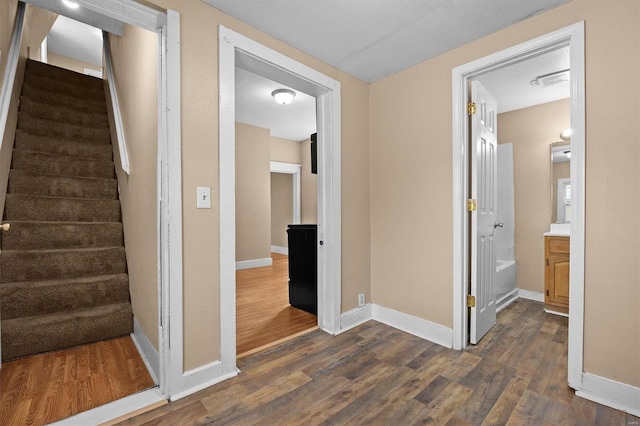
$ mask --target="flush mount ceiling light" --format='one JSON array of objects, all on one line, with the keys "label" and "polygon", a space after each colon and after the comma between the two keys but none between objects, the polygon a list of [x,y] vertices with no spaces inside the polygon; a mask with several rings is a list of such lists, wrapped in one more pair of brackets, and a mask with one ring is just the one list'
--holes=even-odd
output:
[{"label": "flush mount ceiling light", "polygon": [[570,128],[566,128],[568,129],[564,129],[560,134],[560,138],[565,141],[567,141],[571,139],[572,133],[572,129]]},{"label": "flush mount ceiling light", "polygon": [[563,83],[569,82],[570,76],[570,70],[568,69],[566,70],[560,71],[536,77],[535,79],[530,81],[530,85],[537,87],[546,87],[558,84]]},{"label": "flush mount ceiling light", "polygon": [[69,0],[62,0],[62,3],[66,6],[71,9],[76,9],[80,6],[79,5],[77,2]]},{"label": "flush mount ceiling light", "polygon": [[285,105],[290,104],[297,94],[293,91],[288,89],[276,89],[271,94],[276,102],[280,104]]}]

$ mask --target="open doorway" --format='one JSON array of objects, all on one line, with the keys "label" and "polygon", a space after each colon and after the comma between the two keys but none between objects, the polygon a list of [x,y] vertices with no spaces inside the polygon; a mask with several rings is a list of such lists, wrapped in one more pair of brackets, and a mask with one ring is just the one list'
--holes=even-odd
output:
[{"label": "open doorway", "polygon": [[[308,207],[317,205],[317,175],[311,173],[310,135],[316,132],[316,98],[241,68],[235,67],[235,97],[236,125],[235,129],[236,193],[236,314],[237,352],[240,357],[317,328],[317,300],[313,300],[312,306],[299,306],[296,297],[296,280],[290,278],[290,260],[302,255],[289,242],[303,214],[307,225],[317,226],[317,209]],[[286,104],[278,103],[272,94],[285,90],[294,97]],[[314,267],[306,285],[316,287],[315,258],[304,260]],[[316,240],[315,236],[309,244],[315,250]],[[295,250],[290,257],[289,249]]]},{"label": "open doorway", "polygon": [[236,361],[236,280],[235,276],[236,250],[235,244],[236,236],[235,156],[236,146],[235,72],[238,67],[278,82],[292,89],[308,94],[316,99],[316,111],[318,134],[318,208],[316,245],[317,261],[318,327],[330,333],[336,333],[340,326],[341,269],[340,190],[340,84],[335,80],[220,25],[219,35],[220,133],[220,238],[221,328],[220,343],[223,374],[237,374]]},{"label": "open doorway", "polygon": [[565,46],[570,48],[571,111],[572,145],[571,180],[572,184],[571,237],[571,273],[570,282],[571,298],[569,328],[569,352],[568,379],[570,387],[579,388],[582,372],[582,341],[584,298],[584,129],[585,125],[584,104],[584,24],[577,24],[453,69],[453,104],[454,232],[454,347],[460,349],[466,347],[468,339],[467,319],[474,314],[472,306],[467,312],[467,284],[471,276],[468,239],[471,231],[466,219],[467,202],[470,192],[467,184],[470,156],[466,148],[469,132],[467,121],[464,117],[469,91],[468,85],[469,81],[489,72]]}]

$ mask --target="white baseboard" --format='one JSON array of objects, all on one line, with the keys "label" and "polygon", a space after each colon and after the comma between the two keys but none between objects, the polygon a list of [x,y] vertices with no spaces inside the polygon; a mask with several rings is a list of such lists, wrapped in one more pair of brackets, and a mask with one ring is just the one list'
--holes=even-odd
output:
[{"label": "white baseboard", "polygon": [[50,424],[57,426],[73,426],[96,425],[105,423],[114,420],[131,413],[152,406],[166,403],[166,399],[157,387],[134,394],[67,418]]},{"label": "white baseboard", "polygon": [[223,374],[222,361],[215,361],[215,362],[184,372],[178,388],[171,393],[170,400],[173,401],[183,398],[201,390],[238,375],[238,370],[228,374]]},{"label": "white baseboard", "polygon": [[435,343],[448,348],[452,348],[453,338],[453,331],[452,329],[433,322],[390,309],[373,303],[372,308],[372,318],[377,321]]},{"label": "white baseboard", "polygon": [[284,255],[288,255],[288,247],[276,246],[272,245],[271,248],[271,252],[280,254]]},{"label": "white baseboard", "polygon": [[544,302],[544,294],[539,292],[535,292],[521,289],[519,289],[519,297],[522,298],[526,299],[540,302]]},{"label": "white baseboard", "polygon": [[576,390],[576,395],[583,398],[626,412],[636,416],[640,416],[640,388],[636,387],[588,373],[584,372],[582,376],[582,385],[580,390]]},{"label": "white baseboard", "polygon": [[507,307],[513,302],[518,299],[520,290],[516,288],[517,289],[515,289],[504,296],[496,302],[496,312],[499,312]]},{"label": "white baseboard", "polygon": [[545,308],[544,311],[546,313],[566,317],[568,318],[569,317],[568,313],[566,313],[555,311],[551,309]]},{"label": "white baseboard", "polygon": [[240,270],[256,268],[270,266],[274,263],[271,257],[267,258],[257,259],[242,261],[236,261],[236,270]]},{"label": "white baseboard", "polygon": [[340,323],[341,325],[339,333],[341,333],[356,327],[372,319],[372,305],[368,302],[364,307],[360,308],[356,308],[342,314],[341,315]]},{"label": "white baseboard", "polygon": [[133,326],[134,330],[131,335],[132,339],[146,366],[155,384],[159,383],[158,376],[159,378],[160,367],[159,354],[145,334],[136,317],[134,315]]}]

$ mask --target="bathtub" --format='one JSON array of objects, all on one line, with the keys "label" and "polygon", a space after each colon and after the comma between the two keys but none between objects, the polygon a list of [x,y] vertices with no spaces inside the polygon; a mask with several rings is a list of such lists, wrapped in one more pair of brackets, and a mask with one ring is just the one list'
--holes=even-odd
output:
[{"label": "bathtub", "polygon": [[497,260],[496,263],[495,286],[496,306],[497,312],[505,308],[511,303],[518,298],[518,291],[516,279],[517,266],[515,260]]}]

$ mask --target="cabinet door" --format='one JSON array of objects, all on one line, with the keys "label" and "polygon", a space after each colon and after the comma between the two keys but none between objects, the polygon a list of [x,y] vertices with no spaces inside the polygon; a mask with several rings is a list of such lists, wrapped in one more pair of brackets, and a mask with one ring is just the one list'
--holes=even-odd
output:
[{"label": "cabinet door", "polygon": [[569,274],[570,264],[569,260],[570,256],[567,254],[551,254],[549,255],[548,276],[549,281],[548,290],[548,303],[559,305],[568,306],[569,304]]}]

